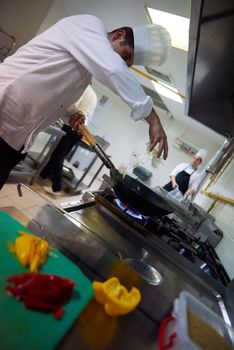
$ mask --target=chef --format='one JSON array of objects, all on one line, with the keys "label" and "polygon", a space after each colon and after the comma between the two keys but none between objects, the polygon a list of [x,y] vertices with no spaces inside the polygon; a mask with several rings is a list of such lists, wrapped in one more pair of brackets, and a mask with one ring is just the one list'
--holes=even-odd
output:
[{"label": "chef", "polygon": [[[40,173],[40,177],[44,179],[50,178],[52,182],[52,186],[43,186],[43,189],[49,194],[58,196],[61,195],[62,182],[63,166],[65,158],[71,149],[82,139],[82,135],[79,134],[75,131],[68,125],[65,123],[61,129],[67,133],[62,137],[60,141],[53,151],[49,160],[45,167],[44,167]],[[93,117],[94,111],[97,104],[97,97],[91,85],[89,85],[79,100],[70,107],[67,112],[67,115],[72,117],[77,114],[85,117],[85,124],[88,125],[91,121]]]},{"label": "chef", "polygon": [[[4,185],[11,170],[22,158],[31,146],[37,134],[66,113],[69,106],[79,99],[89,84],[93,75],[99,81],[109,87],[112,91],[120,96],[131,108],[131,115],[135,121],[145,119],[149,125],[150,149],[158,145],[157,156],[162,155],[166,160],[168,151],[167,139],[159,118],[153,108],[153,103],[150,97],[146,95],[140,84],[134,77],[129,69],[132,64],[141,65],[159,65],[165,62],[171,43],[169,34],[162,26],[153,25],[136,28],[123,27],[108,33],[102,21],[93,15],[75,15],[61,20],[17,50],[15,54],[7,58],[0,66],[0,189]],[[81,121],[78,117],[71,120],[70,124],[74,130],[78,131]]]},{"label": "chef", "polygon": [[170,182],[166,184],[163,188],[169,192],[172,191],[177,188],[186,196],[191,196],[195,191],[197,186],[197,182],[199,175],[198,168],[202,162],[207,153],[205,149],[200,149],[194,156],[191,162],[189,163],[181,163],[174,169],[170,175]]}]

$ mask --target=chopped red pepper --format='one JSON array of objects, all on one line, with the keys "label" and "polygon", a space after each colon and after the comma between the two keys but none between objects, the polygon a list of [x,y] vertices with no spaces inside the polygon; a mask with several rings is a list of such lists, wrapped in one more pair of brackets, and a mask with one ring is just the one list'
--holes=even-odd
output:
[{"label": "chopped red pepper", "polygon": [[60,319],[61,319],[63,315],[65,310],[64,309],[62,306],[60,309],[56,310],[53,314],[55,318],[59,320]]},{"label": "chopped red pepper", "polygon": [[7,286],[5,290],[18,299],[23,300],[25,307],[35,309],[46,312],[53,312],[56,319],[60,319],[64,312],[62,305],[68,302],[71,297],[72,293],[75,283],[71,279],[49,274],[45,274],[23,273],[24,274],[14,275],[8,278],[7,281],[14,283],[14,285]]},{"label": "chopped red pepper", "polygon": [[34,309],[46,312],[55,312],[56,310],[60,308],[60,304],[55,304],[51,305],[43,301],[31,298],[30,297],[26,297],[24,300],[24,304],[26,308]]},{"label": "chopped red pepper", "polygon": [[31,278],[33,274],[31,273],[20,273],[22,274],[14,275],[10,276],[7,280],[8,282],[12,282],[16,284],[22,283],[26,281]]}]

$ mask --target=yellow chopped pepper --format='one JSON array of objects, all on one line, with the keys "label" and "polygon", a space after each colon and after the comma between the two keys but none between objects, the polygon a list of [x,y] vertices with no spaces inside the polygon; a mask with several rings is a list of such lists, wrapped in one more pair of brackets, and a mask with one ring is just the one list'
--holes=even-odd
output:
[{"label": "yellow chopped pepper", "polygon": [[121,285],[117,277],[112,277],[103,283],[95,281],[93,282],[93,286],[95,298],[99,303],[104,304],[105,312],[110,316],[114,316],[126,314],[130,312],[135,309],[141,300],[141,296],[140,292],[137,288],[133,287],[130,292],[122,285]]},{"label": "yellow chopped pepper", "polygon": [[16,238],[15,245],[11,244],[9,248],[11,252],[15,254],[20,262],[24,267],[29,266],[30,272],[34,273],[38,272],[39,266],[43,264],[46,260],[50,249],[48,242],[34,235],[21,231],[19,231],[20,237]]}]

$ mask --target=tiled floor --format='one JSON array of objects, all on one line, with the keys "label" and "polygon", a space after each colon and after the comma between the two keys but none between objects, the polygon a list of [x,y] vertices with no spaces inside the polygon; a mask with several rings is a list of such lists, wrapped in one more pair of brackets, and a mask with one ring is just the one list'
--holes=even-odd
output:
[{"label": "tiled floor", "polygon": [[[50,195],[42,189],[42,185],[51,185],[51,182],[48,180],[44,181],[39,177],[32,186],[29,185],[30,177],[23,176],[18,175],[11,176],[7,183],[0,192],[0,209],[4,207],[14,206],[30,219],[33,217],[36,212],[38,207],[47,203],[48,201],[53,203],[54,206],[63,207],[59,204],[74,201],[80,199],[81,195],[73,195],[62,191],[62,196],[57,197],[57,196]],[[43,132],[38,135],[38,136],[30,152],[37,152],[39,155],[48,140],[49,135]],[[36,193],[32,193],[29,189],[22,188],[23,197],[19,197],[17,189],[17,183],[22,183],[30,187]],[[80,171],[65,160],[65,165],[72,169],[77,179],[80,179],[83,174],[84,173]],[[103,180],[96,178],[93,184],[91,189],[89,188],[88,190],[97,190],[100,186]],[[93,174],[91,170],[87,175],[84,181],[86,185],[92,180]],[[32,164],[28,162],[28,158],[26,158],[26,164]]]},{"label": "tiled floor", "polygon": [[[30,219],[34,216],[37,211],[38,207],[39,207],[49,202],[56,206],[61,207],[61,203],[69,202],[79,200],[82,194],[78,195],[73,195],[66,193],[62,191],[62,195],[58,197],[46,193],[42,187],[42,183],[34,183],[31,187],[28,183],[28,181],[24,181],[24,184],[29,187],[29,189],[22,187],[22,192],[23,196],[20,197],[17,190],[17,184],[21,181],[10,182],[5,185],[0,192],[0,209],[4,207],[13,206],[15,207]],[[96,190],[99,188],[101,181],[97,179],[92,186],[92,190]],[[50,184],[47,180],[44,184]],[[33,191],[31,193],[30,189]]]}]

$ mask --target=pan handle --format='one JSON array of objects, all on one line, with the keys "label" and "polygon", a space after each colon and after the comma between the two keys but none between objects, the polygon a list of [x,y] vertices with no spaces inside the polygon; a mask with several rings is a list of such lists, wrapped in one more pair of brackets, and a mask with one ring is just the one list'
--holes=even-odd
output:
[{"label": "pan handle", "polygon": [[79,131],[86,140],[90,145],[90,146],[94,146],[98,143],[97,142],[95,138],[90,132],[84,124],[80,124],[82,125],[79,125]]},{"label": "pan handle", "polygon": [[84,124],[81,124],[79,127],[79,131],[85,139],[94,150],[98,156],[102,161],[108,169],[115,169],[115,167],[114,165],[106,154],[102,149],[97,142],[95,138],[90,132]]}]

